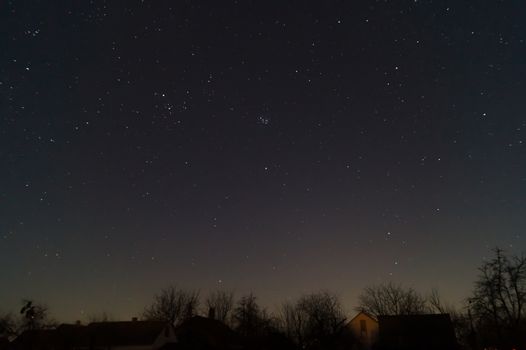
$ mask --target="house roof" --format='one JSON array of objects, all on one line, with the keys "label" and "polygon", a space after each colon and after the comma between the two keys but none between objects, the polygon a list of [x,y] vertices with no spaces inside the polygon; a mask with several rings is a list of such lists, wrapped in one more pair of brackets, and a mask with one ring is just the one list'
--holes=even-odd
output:
[{"label": "house roof", "polygon": [[364,315],[372,320],[376,322],[378,322],[378,320],[373,316],[366,312],[362,310],[363,311],[358,312],[348,323],[348,324],[355,320],[355,319],[361,315]]},{"label": "house roof", "polygon": [[206,343],[210,346],[221,346],[225,347],[237,343],[236,333],[223,323],[217,320],[212,319],[199,316],[195,316],[183,322],[183,323],[175,329],[176,335],[179,341],[184,342],[192,342],[197,339]]},{"label": "house roof", "polygon": [[170,325],[164,322],[150,321],[124,321],[122,322],[100,322],[92,323],[86,326],[62,324],[53,330],[36,330],[26,331],[16,338],[13,344],[15,349],[37,349],[41,350],[54,349],[68,349],[74,346],[81,346],[85,347],[98,346],[110,346],[149,345],[153,344],[159,335],[165,328]]},{"label": "house roof", "polygon": [[107,346],[126,345],[146,345],[153,344],[154,342],[165,327],[169,326],[166,322],[158,321],[123,321],[119,322],[98,322],[92,323],[87,326],[90,339],[91,345],[103,344]]},{"label": "house roof", "polygon": [[55,333],[56,342],[60,342],[63,346],[74,345],[89,345],[89,333],[88,327],[77,324],[74,325],[70,324],[62,324],[56,328]]}]

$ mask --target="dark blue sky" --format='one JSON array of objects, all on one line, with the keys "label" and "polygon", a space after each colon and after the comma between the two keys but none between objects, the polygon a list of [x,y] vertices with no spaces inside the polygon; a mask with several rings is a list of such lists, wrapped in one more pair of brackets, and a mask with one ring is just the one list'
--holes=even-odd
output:
[{"label": "dark blue sky", "polygon": [[70,321],[104,310],[119,318],[138,314],[159,288],[171,283],[204,291],[217,288],[233,289],[239,294],[253,290],[269,308],[281,300],[325,288],[338,292],[350,312],[363,286],[392,280],[425,292],[436,286],[449,301],[457,303],[468,295],[481,261],[496,244],[513,253],[525,250],[526,208],[526,5],[521,1],[233,1],[90,1],[79,2],[7,1],[0,5],[0,310],[16,310],[23,296],[47,303],[56,319]]}]

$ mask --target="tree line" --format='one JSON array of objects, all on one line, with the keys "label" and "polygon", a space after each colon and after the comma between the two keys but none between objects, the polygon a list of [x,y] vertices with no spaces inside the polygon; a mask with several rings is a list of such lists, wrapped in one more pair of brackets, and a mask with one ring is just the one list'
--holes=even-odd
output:
[{"label": "tree line", "polygon": [[[507,256],[503,250],[495,248],[492,257],[482,263],[471,294],[461,305],[454,306],[443,301],[438,290],[434,289],[427,294],[422,294],[414,289],[390,282],[365,287],[359,295],[356,311],[363,311],[374,317],[381,315],[407,315],[437,313],[446,313],[450,315],[460,343],[467,348],[477,349],[490,347],[507,348],[514,346],[526,347],[526,259],[525,255]],[[345,328],[348,321],[341,302],[336,294],[326,291],[303,295],[295,300],[283,302],[274,312],[270,312],[259,304],[255,294],[244,295],[237,299],[232,291],[214,291],[202,298],[200,291],[181,288],[175,285],[170,285],[160,291],[143,311],[142,319],[165,321],[177,325],[196,315],[205,315],[222,322],[247,339],[256,339],[272,335],[279,335],[302,349],[337,348],[337,344],[345,340]],[[9,313],[0,315],[0,337],[11,337],[25,330],[54,327],[56,323],[49,319],[47,307],[29,300],[24,300],[18,316]],[[91,317],[91,321],[109,319],[106,314]]]}]

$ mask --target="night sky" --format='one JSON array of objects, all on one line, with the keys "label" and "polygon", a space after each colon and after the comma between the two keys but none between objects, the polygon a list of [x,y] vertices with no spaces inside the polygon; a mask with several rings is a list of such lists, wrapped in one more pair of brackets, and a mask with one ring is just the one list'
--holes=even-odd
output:
[{"label": "night sky", "polygon": [[46,303],[55,319],[71,321],[104,311],[121,320],[139,314],[159,289],[173,283],[186,288],[235,290],[237,295],[252,291],[271,309],[283,300],[326,288],[339,294],[350,314],[363,287],[392,280],[425,292],[437,286],[447,301],[459,303],[468,296],[480,264],[496,244],[513,254],[526,249],[526,2],[517,0],[457,1],[135,1],[1,1],[0,7],[0,310],[18,310],[22,297]]}]

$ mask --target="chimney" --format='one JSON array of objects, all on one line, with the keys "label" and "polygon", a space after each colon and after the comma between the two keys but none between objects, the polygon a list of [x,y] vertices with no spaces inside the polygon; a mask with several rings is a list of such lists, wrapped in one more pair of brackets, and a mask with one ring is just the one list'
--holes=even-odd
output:
[{"label": "chimney", "polygon": [[132,322],[137,322],[138,320],[138,318],[136,317],[132,317]]},{"label": "chimney", "polygon": [[215,319],[215,309],[214,307],[210,307],[209,309],[208,316],[209,319]]}]

